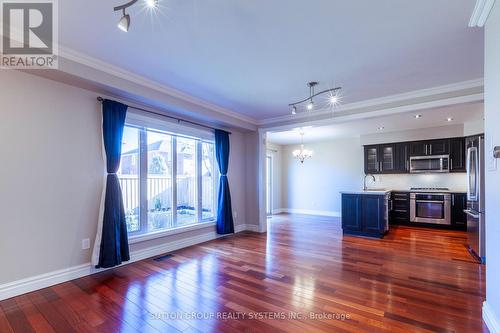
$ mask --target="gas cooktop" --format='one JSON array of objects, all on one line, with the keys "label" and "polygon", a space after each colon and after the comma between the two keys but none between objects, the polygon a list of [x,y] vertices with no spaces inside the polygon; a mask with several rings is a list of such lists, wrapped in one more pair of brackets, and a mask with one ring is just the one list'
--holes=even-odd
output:
[{"label": "gas cooktop", "polygon": [[449,188],[443,187],[413,187],[409,190],[411,191],[418,192],[438,192],[449,191]]}]

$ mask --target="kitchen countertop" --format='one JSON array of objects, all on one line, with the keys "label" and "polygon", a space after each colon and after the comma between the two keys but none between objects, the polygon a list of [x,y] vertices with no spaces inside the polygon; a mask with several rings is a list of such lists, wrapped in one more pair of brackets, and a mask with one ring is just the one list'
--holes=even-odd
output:
[{"label": "kitchen countertop", "polygon": [[[384,195],[391,192],[420,192],[418,191],[412,191],[408,189],[401,190],[395,189],[367,189],[366,191],[362,190],[358,190],[342,191],[339,193],[344,194],[354,194],[375,195]],[[452,189],[445,191],[446,190],[435,192],[437,191],[431,191],[431,193],[465,193],[468,191],[461,189]],[[421,193],[425,193],[425,191],[420,191]]]},{"label": "kitchen countertop", "polygon": [[344,194],[354,194],[373,195],[384,195],[388,193],[392,192],[392,190],[387,190],[381,189],[371,190],[369,189],[365,191],[364,190],[352,191],[342,191],[339,193]]}]

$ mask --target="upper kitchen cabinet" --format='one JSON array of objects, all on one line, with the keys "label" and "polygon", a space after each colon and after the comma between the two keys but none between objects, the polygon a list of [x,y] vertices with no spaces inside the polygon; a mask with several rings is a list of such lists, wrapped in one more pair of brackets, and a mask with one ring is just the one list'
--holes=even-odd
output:
[{"label": "upper kitchen cabinet", "polygon": [[449,154],[450,150],[450,141],[447,139],[442,139],[438,140],[425,141],[411,142],[410,145],[410,156],[426,156],[441,155],[445,155]]},{"label": "upper kitchen cabinet", "polygon": [[378,173],[380,168],[379,158],[378,151],[378,146],[374,145],[376,146],[365,146],[364,149],[364,159],[365,174],[374,173]]},{"label": "upper kitchen cabinet", "polygon": [[396,172],[396,164],[395,155],[396,145],[392,144],[386,144],[382,145],[364,146],[365,168],[365,174],[392,173]]},{"label": "upper kitchen cabinet", "polygon": [[454,138],[450,140],[450,172],[466,172],[466,157],[465,138]]},{"label": "upper kitchen cabinet", "polygon": [[394,145],[395,149],[394,157],[395,163],[394,171],[397,173],[405,173],[409,172],[409,144],[407,143],[399,143]]}]

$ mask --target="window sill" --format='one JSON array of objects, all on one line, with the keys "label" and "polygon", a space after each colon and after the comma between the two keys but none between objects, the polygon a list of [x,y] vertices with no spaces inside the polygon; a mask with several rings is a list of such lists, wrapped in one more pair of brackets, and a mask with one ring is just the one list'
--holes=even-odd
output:
[{"label": "window sill", "polygon": [[130,236],[128,237],[129,244],[133,244],[151,240],[155,239],[169,236],[183,233],[191,231],[205,228],[216,225],[216,221],[214,219],[213,221],[209,221],[195,224],[186,226],[183,226],[171,229],[153,232],[153,233],[142,234]]}]

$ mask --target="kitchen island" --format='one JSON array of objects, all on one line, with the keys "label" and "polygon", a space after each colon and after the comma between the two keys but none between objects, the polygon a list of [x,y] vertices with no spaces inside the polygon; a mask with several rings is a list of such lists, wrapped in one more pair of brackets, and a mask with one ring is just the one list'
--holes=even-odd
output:
[{"label": "kitchen island", "polygon": [[342,212],[342,228],[344,234],[381,238],[389,231],[389,218],[391,190],[361,190],[359,191],[346,191],[340,192],[342,200],[341,206]]}]

